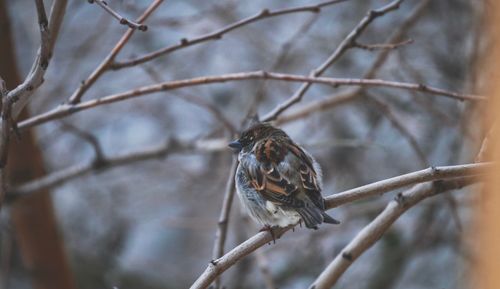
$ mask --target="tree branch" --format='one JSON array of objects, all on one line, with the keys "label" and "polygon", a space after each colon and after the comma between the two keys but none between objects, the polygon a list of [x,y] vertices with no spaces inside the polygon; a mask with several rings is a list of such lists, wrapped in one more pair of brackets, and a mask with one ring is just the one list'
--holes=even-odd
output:
[{"label": "tree branch", "polygon": [[163,144],[141,149],[141,150],[134,151],[111,157],[102,156],[102,161],[96,166],[95,160],[72,166],[21,185],[10,190],[8,195],[14,198],[57,186],[75,178],[80,177],[93,172],[100,172],[104,170],[137,162],[142,161],[167,157],[169,154],[176,153],[191,152],[196,149],[196,146],[190,143],[185,143],[175,140],[171,140]]},{"label": "tree branch", "polygon": [[362,199],[376,196],[397,189],[411,185],[425,182],[468,176],[474,176],[483,174],[487,169],[492,167],[493,163],[478,163],[474,164],[468,164],[452,166],[431,167],[426,169],[410,173],[387,179],[335,194],[329,196],[325,198],[326,202],[325,204],[328,209],[332,209],[341,205]]},{"label": "tree branch", "polygon": [[396,49],[409,44],[413,43],[413,39],[409,39],[395,43],[381,44],[363,44],[356,42],[354,43],[354,47],[370,51],[381,50],[391,50]]},{"label": "tree branch", "polygon": [[[355,99],[362,94],[363,88],[359,87],[351,91],[346,92],[318,101],[307,104],[296,111],[285,115],[282,115],[275,121],[279,124],[292,121],[309,116],[314,112],[327,110]],[[414,25],[424,12],[431,0],[422,0],[419,4],[392,35],[389,38],[386,42],[389,43],[393,43],[401,41],[409,29]],[[380,67],[384,64],[388,57],[390,50],[382,50],[377,56],[375,60],[370,67],[364,74],[363,78],[373,78]]]},{"label": "tree branch", "polygon": [[14,89],[7,94],[7,103],[11,103],[12,107],[11,117],[15,120],[23,108],[29,101],[29,99],[34,92],[43,82],[43,78],[51,57],[53,48],[63,19],[67,2],[66,0],[55,0],[52,5],[50,17],[48,24],[42,0],[36,0],[37,11],[41,37],[40,46],[38,50],[36,58],[28,75],[24,81]]},{"label": "tree branch", "polygon": [[424,183],[415,186],[403,193],[398,194],[396,198],[388,204],[384,211],[376,217],[373,221],[357,234],[355,238],[344,248],[318,277],[309,288],[312,289],[327,289],[332,287],[352,263],[364,252],[379,240],[382,236],[399,217],[410,208],[426,198],[448,191],[458,189],[474,183],[478,181],[476,178],[465,177],[457,180],[455,179],[445,181]]},{"label": "tree branch", "polygon": [[99,106],[129,99],[144,95],[162,91],[177,89],[185,87],[232,81],[239,81],[257,79],[268,79],[291,82],[307,82],[328,85],[335,87],[346,86],[381,87],[414,91],[424,92],[439,96],[442,96],[459,100],[480,101],[487,99],[483,96],[463,94],[421,84],[399,82],[376,79],[356,79],[342,78],[312,77],[290,74],[260,71],[255,71],[251,72],[245,72],[203,77],[166,82],[138,88],[129,91],[108,96],[76,104],[63,104],[45,113],[38,115],[19,123],[19,129],[25,129],[52,120],[64,117],[80,111],[85,110]]},{"label": "tree branch", "polygon": [[[103,61],[99,65],[91,74],[86,80],[82,81],[81,85],[76,89],[74,93],[70,96],[69,101],[70,104],[74,104],[80,102],[83,95],[97,80],[102,74],[108,70],[118,54],[128,42],[136,29],[130,28],[123,35]],[[156,9],[164,0],[155,0],[145,11],[137,20],[137,23],[143,23]],[[97,1],[98,4],[104,1]]]},{"label": "tree branch", "polygon": [[[213,252],[212,256],[213,260],[220,258],[224,253],[224,247],[226,239],[230,213],[233,201],[235,190],[235,176],[238,163],[236,156],[233,156],[232,165],[231,163],[230,173],[226,184],[224,197],[222,206],[218,222],[218,225],[215,237]],[[215,282],[215,287],[216,289],[220,288],[220,280],[218,277]]]},{"label": "tree branch", "polygon": [[[402,1],[403,0],[396,0],[381,8],[369,11],[367,14],[339,45],[326,61],[324,62],[318,67],[310,72],[309,77],[317,77],[324,73],[324,71],[340,58],[348,49],[355,47],[355,41],[369,25],[375,19],[382,16],[391,11],[398,9]],[[275,119],[284,111],[293,105],[301,101],[301,100],[312,84],[313,83],[304,83],[290,98],[276,106],[273,110],[263,117],[262,121],[270,121]]]},{"label": "tree branch", "polygon": [[141,24],[141,22],[136,22],[129,20],[126,18],[122,16],[111,8],[109,6],[106,1],[100,0],[88,0],[89,3],[94,3],[94,2],[104,9],[107,12],[119,21],[119,23],[123,25],[127,25],[130,29],[135,30],[145,31],[148,29],[147,25]]},{"label": "tree branch", "polygon": [[332,1],[327,1],[314,5],[310,5],[284,9],[272,11],[265,9],[255,15],[248,17],[226,26],[220,29],[201,36],[190,39],[182,38],[179,43],[158,50],[134,59],[122,62],[116,62],[112,65],[112,69],[121,69],[127,67],[133,66],[150,61],[158,57],[174,52],[174,51],[202,43],[221,39],[225,34],[254,22],[264,19],[289,14],[306,12],[319,13],[323,7],[347,1],[348,0],[330,0]]},{"label": "tree branch", "polygon": [[[383,194],[395,189],[415,184],[426,182],[433,180],[444,180],[442,179],[476,176],[492,165],[491,163],[481,163],[444,167],[437,167],[411,173],[381,181],[337,194],[330,196],[326,198],[326,207],[330,209],[346,203],[377,195]],[[271,242],[273,238],[268,232],[260,232],[247,240],[220,258],[209,263],[208,267],[198,278],[190,288],[195,289],[207,288],[217,277],[241,259],[265,244]],[[275,229],[275,234],[278,238],[292,227]]]}]

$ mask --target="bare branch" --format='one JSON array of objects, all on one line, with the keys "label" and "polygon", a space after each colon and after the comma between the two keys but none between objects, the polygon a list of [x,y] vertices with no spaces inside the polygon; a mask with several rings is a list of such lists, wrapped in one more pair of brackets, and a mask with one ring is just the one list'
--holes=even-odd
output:
[{"label": "bare branch", "polygon": [[391,50],[396,49],[409,44],[413,43],[413,39],[408,39],[403,41],[395,43],[383,44],[362,44],[358,42],[355,42],[353,46],[357,48],[358,48],[371,51],[380,50]]},{"label": "bare branch", "polygon": [[425,154],[420,147],[415,137],[411,133],[401,122],[396,116],[388,105],[374,96],[367,96],[366,99],[373,103],[382,111],[382,115],[389,120],[392,125],[398,130],[403,137],[408,143],[415,153],[419,161],[421,166],[424,167],[429,166],[429,163]]},{"label": "bare branch", "polygon": [[63,104],[45,113],[33,117],[24,121],[19,124],[19,129],[25,129],[55,119],[61,118],[80,111],[103,105],[125,100],[152,93],[162,91],[177,89],[185,87],[232,81],[239,81],[255,79],[268,79],[292,82],[301,82],[318,83],[333,86],[333,87],[348,86],[382,87],[430,93],[438,96],[442,96],[460,100],[470,100],[479,101],[486,100],[486,97],[477,95],[463,94],[432,87],[426,85],[382,80],[378,79],[359,79],[316,77],[311,77],[298,75],[259,71],[245,72],[203,77],[165,82],[148,86],[137,88],[133,90],[104,97],[76,104]]},{"label": "bare branch", "polygon": [[493,163],[479,163],[475,164],[468,164],[452,166],[433,167],[387,179],[366,185],[326,197],[326,207],[330,209],[348,203],[362,199],[376,196],[397,189],[411,185],[426,182],[468,176],[474,176],[482,174],[489,168],[493,167]]},{"label": "bare branch", "polygon": [[[190,288],[191,289],[198,289],[207,288],[215,279],[218,276],[233,265],[239,260],[266,244],[272,241],[271,235],[267,232],[260,232],[239,245],[237,247],[230,251],[220,258],[209,263],[205,271],[198,278]],[[279,239],[283,233],[292,228],[281,228],[274,230],[274,234]]]},{"label": "bare branch", "polygon": [[[383,194],[395,189],[410,185],[422,183],[435,180],[441,180],[451,178],[455,178],[475,176],[479,175],[492,165],[491,163],[481,163],[444,167],[437,167],[415,172],[381,181],[337,194],[330,196],[326,198],[326,207],[330,209],[346,203],[377,195]],[[209,263],[208,267],[198,278],[190,288],[195,289],[207,288],[218,276],[241,259],[265,244],[272,241],[271,235],[266,232],[260,232],[247,240],[220,258]],[[292,227],[275,229],[275,235],[279,237]]]},{"label": "bare branch", "polygon": [[[227,230],[229,221],[229,217],[233,201],[235,190],[235,176],[236,170],[238,163],[237,158],[233,156],[232,164],[230,169],[230,173],[226,184],[224,197],[222,206],[218,222],[218,225],[215,237],[213,252],[212,256],[213,260],[220,258],[224,253],[224,247],[227,234]],[[220,288],[220,280],[218,277],[215,283],[215,288]]]},{"label": "bare branch", "polygon": [[[339,45],[326,61],[324,62],[318,67],[310,72],[309,77],[317,77],[324,73],[324,71],[340,58],[346,51],[354,46],[356,40],[369,25],[373,20],[384,15],[389,12],[398,9],[402,0],[397,0],[379,9],[370,10],[367,14]],[[263,117],[262,121],[270,121],[275,119],[284,111],[293,105],[301,101],[303,97],[313,83],[305,83],[288,99],[284,102],[276,106],[273,110]]]},{"label": "bare branch", "polygon": [[226,33],[263,19],[289,14],[306,12],[319,13],[323,7],[347,1],[348,0],[330,0],[332,1],[327,1],[314,5],[310,5],[284,9],[272,11],[265,9],[254,15],[243,19],[217,30],[201,36],[190,39],[182,38],[179,43],[158,50],[134,59],[122,62],[116,62],[112,65],[112,69],[121,69],[127,67],[133,66],[150,61],[158,57],[174,52],[174,51],[202,43],[221,39]]},{"label": "bare branch", "polygon": [[[357,98],[364,89],[360,87],[351,91],[332,96],[325,99],[307,104],[300,109],[296,111],[279,117],[276,122],[280,124],[306,117],[317,111],[323,111],[351,101]],[[414,25],[424,12],[431,0],[422,0],[409,16],[389,38],[386,43],[393,43],[401,41],[409,29]],[[363,78],[373,78],[380,67],[384,64],[388,57],[390,50],[381,50],[373,63],[365,73]]]},{"label": "bare branch", "polygon": [[458,189],[478,181],[477,179],[465,177],[458,180],[450,180],[438,182],[430,182],[417,185],[403,193],[398,194],[396,198],[388,204],[384,211],[376,217],[373,221],[357,234],[355,238],[344,248],[318,277],[309,288],[312,289],[324,289],[331,288],[352,263],[364,252],[372,246],[375,242],[379,240],[382,236],[399,217],[410,208],[426,198],[448,191]]},{"label": "bare branch", "polygon": [[101,146],[96,136],[75,126],[69,123],[63,122],[62,123],[62,127],[65,129],[78,136],[90,144],[94,150],[95,153],[94,166],[98,166],[98,167],[103,165],[105,161],[105,157]]},{"label": "bare branch", "polygon": [[64,183],[68,181],[85,175],[89,173],[103,171],[104,169],[108,169],[133,163],[140,161],[163,158],[167,157],[170,153],[178,153],[191,152],[196,149],[196,146],[190,143],[183,143],[176,140],[171,140],[166,143],[111,157],[103,157],[103,160],[97,168],[94,161],[78,164],[35,180],[24,184],[9,191],[9,197],[11,196],[16,197],[33,193],[44,189],[51,188]]},{"label": "bare branch", "polygon": [[[133,34],[135,29],[131,28],[128,29],[106,57],[99,65],[91,74],[86,80],[82,81],[81,85],[76,89],[74,93],[70,96],[69,101],[70,104],[74,104],[80,102],[83,95],[96,81],[104,72],[108,70],[110,66],[113,62],[118,54],[123,48],[127,43]],[[156,9],[164,0],[155,0],[145,11],[142,15],[138,18],[137,23],[143,23]],[[97,1],[98,4],[104,1]]]},{"label": "bare branch", "polygon": [[14,89],[9,92],[7,96],[7,102],[11,103],[12,107],[11,117],[15,120],[23,108],[29,101],[29,99],[33,93],[43,82],[44,75],[49,63],[52,52],[64,15],[67,2],[66,0],[57,0],[53,1],[50,17],[48,24],[42,0],[36,0],[41,39],[40,44],[36,58],[28,75],[24,81]]},{"label": "bare branch", "polygon": [[123,25],[127,25],[129,28],[134,30],[136,29],[142,31],[147,31],[148,28],[147,25],[141,24],[140,22],[136,22],[129,20],[126,18],[122,16],[111,8],[109,7],[106,1],[98,0],[88,0],[89,3],[96,3],[101,7],[107,12],[119,21],[119,23]]},{"label": "bare branch", "polygon": [[[237,129],[232,123],[217,106],[202,98],[194,95],[183,92],[179,92],[178,94],[171,94],[174,96],[205,109],[227,129],[231,135],[237,134]],[[154,82],[158,83],[163,82],[163,80],[155,69],[146,65],[140,66],[151,78]]]}]

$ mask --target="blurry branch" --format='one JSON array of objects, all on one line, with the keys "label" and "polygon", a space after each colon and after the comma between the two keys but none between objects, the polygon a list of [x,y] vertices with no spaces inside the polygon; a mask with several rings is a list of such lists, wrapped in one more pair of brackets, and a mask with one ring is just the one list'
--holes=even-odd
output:
[{"label": "blurry branch", "polygon": [[[400,202],[413,205],[424,198],[453,188],[448,189],[449,183],[454,185],[458,178],[460,183],[464,180],[468,180],[471,175],[475,177],[483,173],[485,169],[493,165],[489,163],[482,163],[478,164],[471,164],[443,167],[435,167],[384,180],[357,188],[327,197],[325,206],[329,209],[351,202],[365,198],[380,195],[401,187],[432,181],[454,178],[454,180],[439,182],[445,185],[434,186],[433,183],[418,185],[399,197]],[[267,232],[260,232],[239,245],[219,259],[211,261],[206,269],[198,278],[191,287],[191,289],[197,289],[206,288],[221,274],[241,259],[272,240],[271,234]],[[275,236],[279,237],[293,227],[279,228],[274,230]],[[423,196],[420,188],[426,188],[430,186],[432,190],[428,193],[425,189]],[[420,199],[416,199],[413,192],[417,192]],[[405,205],[400,208],[407,208]],[[391,202],[390,207],[394,206]]]},{"label": "blurry branch", "polygon": [[134,30],[137,29],[141,31],[145,31],[148,29],[147,25],[142,24],[139,22],[137,23],[126,18],[122,16],[111,8],[108,5],[106,1],[98,0],[88,0],[89,3],[96,3],[101,7],[108,13],[118,20],[120,24],[125,25]]},{"label": "blurry branch", "polygon": [[390,50],[399,48],[399,47],[407,45],[413,43],[413,39],[408,39],[403,41],[391,44],[362,44],[356,41],[353,45],[354,47],[366,50],[372,51],[384,49]]},{"label": "blurry branch", "polygon": [[[206,110],[217,120],[233,135],[237,133],[237,129],[232,123],[217,106],[213,104],[209,101],[197,96],[183,92],[179,92],[178,94],[172,94],[172,95],[190,103],[200,107]],[[159,83],[164,81],[160,76],[158,72],[152,67],[145,65],[140,66],[154,82]]]},{"label": "blurry branch", "polygon": [[[76,89],[74,93],[70,96],[69,101],[70,104],[74,104],[80,102],[83,95],[96,81],[104,72],[108,70],[110,66],[118,54],[123,48],[127,43],[133,34],[135,30],[134,28],[128,29],[106,57],[99,65],[91,74],[86,80],[82,81],[81,85]],[[143,23],[154,11],[164,0],[155,0],[138,19],[136,23]],[[98,4],[104,1],[96,1]]]},{"label": "blurry branch", "polygon": [[[319,66],[309,73],[309,77],[317,77],[324,73],[328,67],[329,67],[334,63],[349,49],[355,47],[355,41],[369,25],[373,20],[384,15],[389,12],[398,9],[402,1],[403,0],[397,0],[379,9],[371,10],[366,15],[347,36],[339,45],[331,55]],[[310,87],[311,87],[312,83],[304,83],[291,97],[284,102],[279,104],[272,110],[262,118],[262,121],[270,121],[275,119],[284,111],[293,105],[301,101],[303,97]]]},{"label": "blurry branch", "polygon": [[[2,207],[4,198],[6,194],[6,188],[7,184],[5,168],[6,163],[8,154],[8,150],[10,135],[10,131],[11,121],[10,117],[4,113],[4,108],[2,107],[1,111],[2,111],[0,131],[0,165],[1,163],[0,172],[0,208]],[[4,100],[8,92],[7,90],[5,81],[0,77],[0,100]],[[5,105],[2,101],[0,104]]]},{"label": "blurry branch", "polygon": [[[233,201],[235,190],[235,176],[238,163],[236,156],[233,156],[232,165],[231,163],[230,173],[226,184],[223,202],[218,222],[218,225],[215,237],[213,252],[212,256],[213,260],[220,258],[224,253],[224,247],[226,239],[230,213]],[[215,282],[215,287],[216,289],[220,288],[220,280],[218,277]]]},{"label": "blurry branch", "polygon": [[268,289],[275,289],[279,288],[276,285],[275,281],[274,281],[269,268],[268,261],[266,257],[263,253],[262,251],[258,250],[255,253],[255,261],[261,273],[264,283]]},{"label": "blurry branch", "polygon": [[492,157],[491,152],[490,152],[493,148],[494,147],[491,142],[493,137],[492,137],[498,130],[498,126],[495,122],[493,124],[484,138],[481,144],[480,150],[479,151],[475,159],[477,163],[478,162],[482,162],[486,161]]},{"label": "blurry branch", "polygon": [[62,122],[62,128],[78,136],[90,144],[94,150],[95,154],[94,165],[97,166],[104,163],[104,159],[105,159],[103,151],[101,146],[97,138],[97,137],[90,133],[80,129],[77,127],[69,123]]},{"label": "blurry branch", "polygon": [[447,191],[463,188],[465,186],[470,185],[478,181],[478,179],[469,177],[462,178],[443,181],[429,182],[417,185],[406,191],[397,195],[394,200],[387,205],[383,212],[378,215],[373,221],[357,234],[355,238],[343,249],[318,277],[309,288],[312,289],[327,289],[332,287],[352,263],[364,252],[377,242],[382,236],[399,217],[410,208],[425,199]]},{"label": "blurry branch", "polygon": [[301,82],[318,83],[332,86],[336,88],[340,86],[350,86],[381,87],[423,92],[439,96],[443,96],[463,101],[468,100],[481,101],[487,99],[483,96],[465,94],[449,91],[421,84],[400,82],[377,79],[356,79],[342,78],[312,77],[299,75],[260,71],[255,71],[251,72],[245,72],[193,78],[189,79],[170,81],[152,85],[140,87],[132,90],[76,104],[63,104],[45,113],[33,117],[18,124],[19,129],[25,129],[52,120],[61,118],[75,113],[84,110],[107,104],[125,100],[152,93],[182,88],[185,87],[232,81],[239,81],[257,79],[268,79],[292,82]]},{"label": "blurry branch", "polygon": [[201,36],[190,39],[182,38],[179,43],[158,50],[134,59],[122,62],[114,62],[111,69],[121,69],[127,67],[134,66],[152,60],[156,58],[173,52],[177,50],[192,46],[201,43],[221,39],[223,35],[231,31],[242,27],[254,22],[264,19],[289,14],[306,12],[319,13],[323,7],[338,3],[348,1],[346,0],[330,0],[332,1],[327,1],[314,5],[302,6],[272,11],[265,9],[254,15],[240,20],[224,27],[220,29]]},{"label": "blurry branch", "polygon": [[419,161],[421,166],[424,167],[429,166],[429,164],[426,155],[422,150],[419,145],[416,139],[411,133],[396,116],[389,106],[385,103],[374,96],[367,96],[366,99],[374,104],[381,111],[383,116],[388,119],[393,126],[403,137],[408,143],[415,153]]},{"label": "blurry branch", "polygon": [[[276,121],[279,124],[292,121],[306,117],[318,111],[326,110],[345,103],[351,101],[361,95],[363,88],[361,87],[356,89],[333,96],[326,99],[314,102],[306,105],[296,111],[279,117]],[[407,32],[420,18],[430,2],[430,0],[422,0],[419,4],[392,35],[389,38],[386,42],[389,43],[394,43],[402,41],[403,38]],[[363,78],[373,78],[382,65],[385,63],[391,50],[381,50],[378,54],[375,60],[363,76]]]},{"label": "blurry branch", "polygon": [[34,180],[9,190],[9,196],[16,197],[36,192],[45,189],[54,187],[76,178],[81,177],[89,173],[96,172],[100,172],[106,169],[127,165],[141,161],[164,158],[173,153],[180,153],[193,151],[204,144],[198,145],[190,143],[185,143],[175,140],[171,140],[163,144],[146,148],[139,150],[111,157],[103,156],[101,162],[97,163],[93,161],[75,165],[45,176],[39,179]]},{"label": "blurry branch", "polygon": [[[318,18],[318,15],[314,15],[310,19],[303,24],[290,38],[281,45],[280,50],[276,59],[272,65],[269,70],[274,71],[278,70],[285,61],[292,47],[298,43],[298,39],[306,35]],[[255,96],[246,114],[245,118],[248,119],[256,115],[258,107],[262,100],[264,96],[267,81],[263,81],[255,92]]]}]

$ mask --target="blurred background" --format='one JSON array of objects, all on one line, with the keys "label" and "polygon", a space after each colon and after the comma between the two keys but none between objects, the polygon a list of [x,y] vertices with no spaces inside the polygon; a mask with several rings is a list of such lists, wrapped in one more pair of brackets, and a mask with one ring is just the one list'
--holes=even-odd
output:
[{"label": "blurred background", "polygon": [[[94,136],[106,158],[174,141],[197,144],[194,149],[172,153],[165,157],[97,170],[50,188],[55,218],[77,288],[186,288],[200,275],[211,259],[214,238],[233,155],[224,144],[233,137],[230,126],[238,130],[253,112],[264,115],[293,94],[301,84],[286,82],[253,80],[199,86],[159,93],[95,108],[35,127],[37,145],[42,151],[44,168],[48,174],[94,160],[95,149],[82,134]],[[325,196],[379,180],[432,166],[472,163],[478,150],[478,142],[484,134],[480,125],[481,109],[472,103],[421,93],[379,88],[362,89],[313,85],[302,101],[281,115],[276,122],[316,158],[323,168]],[[322,8],[320,13],[299,13],[264,19],[228,33],[221,39],[182,49],[144,64],[105,73],[83,96],[84,101],[163,81],[244,71],[263,70],[307,75],[327,58],[370,9],[386,5],[388,1],[350,1]],[[476,71],[478,58],[487,49],[483,21],[488,6],[482,1],[460,0],[404,1],[400,8],[375,20],[357,41],[363,44],[383,44],[411,39],[412,43],[390,50],[350,49],[323,74],[332,77],[362,78],[372,68],[375,78],[425,84],[462,93],[480,93],[482,87]],[[424,201],[399,219],[385,236],[347,271],[336,288],[407,289],[430,288],[468,288],[466,271],[473,261],[467,239],[461,237],[469,228],[475,195],[466,193],[470,188]],[[300,228],[246,258],[223,275],[222,284],[228,288],[264,288],[269,280],[278,288],[305,288],[355,235],[382,210],[395,194],[388,194],[381,197],[346,205],[331,211],[331,215],[343,222],[338,226],[323,225],[317,232]],[[44,84],[37,91],[29,107],[32,115],[40,114],[64,102],[102,61],[127,29],[99,7],[86,1],[70,1]],[[136,31],[117,59],[126,60],[218,29],[267,8],[271,10],[310,5],[311,1],[172,1],[163,2],[146,21],[149,29],[145,32]],[[34,1],[3,0],[10,25],[17,67],[22,78],[28,73],[39,45],[39,34]],[[1,275],[3,288],[33,288],[29,271],[23,261],[8,205],[1,212]],[[226,251],[256,233],[259,228],[245,218],[236,199],[230,216]],[[137,19],[152,1],[109,0],[109,5],[129,19]],[[296,114],[316,103],[322,107],[307,114]],[[52,1],[44,1],[48,11]]]}]

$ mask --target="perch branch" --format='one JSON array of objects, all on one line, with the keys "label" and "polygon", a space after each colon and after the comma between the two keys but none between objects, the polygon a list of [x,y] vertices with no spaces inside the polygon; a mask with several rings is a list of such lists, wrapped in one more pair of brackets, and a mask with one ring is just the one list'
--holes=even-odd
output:
[{"label": "perch branch", "polygon": [[[426,182],[434,180],[444,180],[442,179],[476,176],[492,165],[491,163],[482,163],[478,164],[470,164],[454,166],[431,168],[377,182],[327,197],[326,207],[330,209],[346,203],[377,195],[383,194],[395,189],[407,186]],[[229,252],[220,258],[212,261],[190,288],[195,289],[207,288],[217,277],[241,259],[265,244],[272,241],[271,234],[264,232],[260,232],[239,245]],[[279,237],[292,227],[280,228],[275,231],[275,235]]]},{"label": "perch branch", "polygon": [[427,198],[444,192],[461,188],[479,181],[477,179],[468,177],[443,181],[422,183],[415,186],[403,193],[398,194],[386,207],[373,221],[357,234],[355,238],[343,249],[318,277],[309,288],[312,289],[326,289],[331,288],[354,261],[364,252],[379,240],[382,236],[399,217],[409,209],[421,201]]}]

